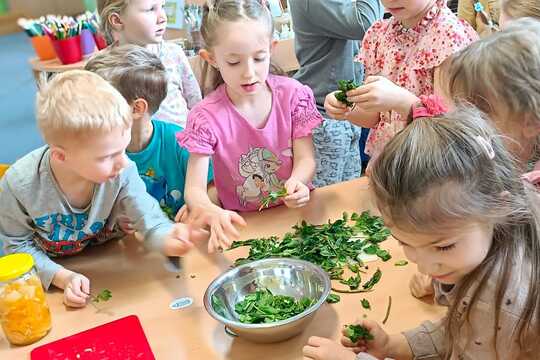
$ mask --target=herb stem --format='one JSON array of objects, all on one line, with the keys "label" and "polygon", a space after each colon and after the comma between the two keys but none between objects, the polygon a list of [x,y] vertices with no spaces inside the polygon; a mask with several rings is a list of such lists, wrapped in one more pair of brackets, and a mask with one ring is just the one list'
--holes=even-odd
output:
[{"label": "herb stem", "polygon": [[332,287],[331,290],[335,292],[342,293],[364,293],[373,291],[373,289],[367,289],[369,290],[364,289],[348,290],[338,289],[334,287]]},{"label": "herb stem", "polygon": [[392,303],[392,298],[393,297],[389,296],[387,310],[386,309],[386,314],[382,322],[382,324],[386,324],[387,321],[389,317]]}]

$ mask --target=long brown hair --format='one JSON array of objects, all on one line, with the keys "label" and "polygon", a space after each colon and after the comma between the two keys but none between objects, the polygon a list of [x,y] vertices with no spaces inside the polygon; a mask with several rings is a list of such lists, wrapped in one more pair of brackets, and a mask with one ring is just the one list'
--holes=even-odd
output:
[{"label": "long brown hair", "polygon": [[[390,141],[374,164],[370,178],[375,200],[385,219],[399,228],[412,233],[429,233],[451,228],[457,224],[473,222],[494,224],[492,245],[484,262],[461,280],[456,286],[456,299],[449,308],[445,323],[447,358],[453,355],[454,346],[465,326],[470,326],[469,318],[470,310],[477,305],[479,296],[485,287],[488,279],[496,279],[494,317],[495,351],[503,297],[512,271],[518,271],[514,262],[520,257],[524,260],[518,265],[530,275],[530,282],[521,284],[526,296],[513,337],[520,345],[521,356],[529,356],[540,349],[536,338],[540,332],[540,203],[535,190],[521,181],[519,167],[503,143],[501,138],[477,109],[458,107],[454,112],[438,117],[417,119]],[[472,294],[469,304],[460,317],[459,305],[466,294]]]},{"label": "long brown hair", "polygon": [[[206,49],[210,51],[212,47],[217,44],[219,36],[217,29],[221,23],[227,21],[232,22],[249,19],[263,22],[267,26],[269,38],[272,39],[273,29],[273,20],[270,11],[265,4],[265,1],[257,0],[208,0],[203,9],[203,16],[201,28],[201,32],[205,45]],[[215,90],[218,86],[224,83],[220,73],[206,62],[203,64],[201,83],[205,93]],[[270,69],[271,73],[279,75],[285,74],[279,67],[271,62]],[[208,89],[205,85],[208,84]]]},{"label": "long brown hair", "polygon": [[501,3],[502,12],[507,16],[512,19],[516,19],[524,17],[530,17],[540,19],[540,2],[537,0],[502,0]]}]

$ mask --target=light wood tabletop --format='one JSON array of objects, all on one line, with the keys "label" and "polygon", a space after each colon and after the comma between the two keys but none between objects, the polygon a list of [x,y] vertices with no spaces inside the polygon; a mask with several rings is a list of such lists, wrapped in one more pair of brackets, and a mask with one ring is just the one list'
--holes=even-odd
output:
[{"label": "light wood tabletop", "polygon": [[[339,339],[342,326],[367,313],[369,317],[380,322],[384,318],[389,295],[393,299],[391,312],[385,327],[388,332],[396,332],[417,326],[423,320],[441,318],[444,309],[413,298],[408,291],[408,280],[417,268],[412,264],[402,267],[394,266],[395,261],[404,259],[403,252],[395,240],[389,239],[380,246],[389,250],[394,258],[384,263],[380,261],[368,263],[370,270],[379,266],[383,273],[382,279],[373,292],[357,294],[342,294],[340,303],[334,304],[323,304],[308,328],[301,334],[289,340],[279,343],[262,345],[231,337],[224,332],[224,327],[208,315],[203,306],[203,295],[209,283],[221,273],[229,268],[234,260],[247,254],[247,248],[240,248],[211,256],[197,250],[192,251],[182,261],[183,270],[178,274],[167,271],[164,266],[164,259],[160,254],[146,252],[140,242],[130,237],[85,250],[81,255],[60,260],[64,266],[84,274],[90,278],[93,291],[97,293],[103,289],[111,289],[113,296],[109,302],[102,304],[99,311],[90,305],[83,309],[66,309],[62,303],[62,291],[52,289],[47,296],[51,310],[53,323],[51,332],[41,341],[27,347],[11,347],[4,338],[0,336],[0,359],[29,359],[30,351],[35,347],[116,319],[133,314],[139,317],[151,347],[157,359],[198,359],[261,360],[272,359],[289,360],[302,358],[301,351],[309,336],[316,335]],[[369,199],[367,180],[363,178],[314,190],[309,205],[300,209],[288,209],[283,206],[258,213],[244,214],[249,226],[242,232],[242,239],[283,234],[302,219],[312,223],[322,223],[339,218],[344,211],[352,213],[374,208]],[[173,300],[182,297],[191,297],[194,305],[180,310],[170,310],[169,305]],[[372,311],[363,310],[359,301],[363,298],[369,299]]]}]

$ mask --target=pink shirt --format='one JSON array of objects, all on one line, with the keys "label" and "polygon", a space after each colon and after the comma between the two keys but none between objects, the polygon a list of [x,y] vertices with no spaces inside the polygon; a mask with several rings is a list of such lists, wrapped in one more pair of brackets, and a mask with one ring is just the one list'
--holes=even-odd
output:
[{"label": "pink shirt", "polygon": [[[476,32],[466,23],[456,17],[446,5],[446,0],[438,0],[419,23],[415,27],[408,29],[403,27],[397,19],[393,18],[378,21],[369,28],[363,40],[361,52],[357,59],[364,64],[366,77],[373,75],[383,76],[418,96],[434,94],[434,71],[447,57],[465,47],[478,38]],[[371,130],[366,145],[366,152],[375,158],[379,155],[387,142],[406,126],[406,119],[402,119],[398,113],[393,112],[381,113],[379,122],[375,128]]]},{"label": "pink shirt", "polygon": [[214,180],[223,209],[242,211],[258,210],[260,204],[260,200],[270,192],[279,190],[291,174],[293,165],[292,140],[311,135],[312,130],[322,122],[322,118],[317,110],[311,89],[290,78],[270,75],[266,81],[272,93],[272,108],[265,125],[261,128],[256,128],[242,115],[237,110],[228,97],[225,85],[222,85],[191,110],[186,129],[177,135],[178,142],[191,153],[207,155],[212,155],[214,170]]}]

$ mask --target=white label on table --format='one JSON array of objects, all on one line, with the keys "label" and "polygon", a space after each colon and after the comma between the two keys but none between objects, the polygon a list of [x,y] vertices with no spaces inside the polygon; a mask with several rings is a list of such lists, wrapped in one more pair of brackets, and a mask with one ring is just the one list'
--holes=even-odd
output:
[{"label": "white label on table", "polygon": [[193,299],[188,297],[184,297],[182,298],[176,299],[171,302],[169,306],[171,310],[176,310],[188,307],[192,305],[193,303]]}]

